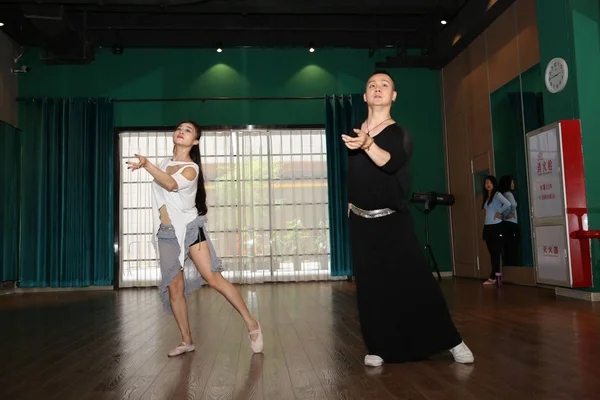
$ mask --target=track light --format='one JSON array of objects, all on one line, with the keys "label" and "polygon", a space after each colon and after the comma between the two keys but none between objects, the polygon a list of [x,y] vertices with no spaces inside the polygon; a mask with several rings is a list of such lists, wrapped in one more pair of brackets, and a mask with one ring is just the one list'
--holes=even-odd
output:
[{"label": "track light", "polygon": [[112,50],[113,54],[117,55],[121,55],[123,53],[124,49],[120,44],[116,43],[114,45],[113,43]]},{"label": "track light", "polygon": [[310,51],[311,53],[315,51],[314,47],[310,47],[309,49],[309,53]]},{"label": "track light", "polygon": [[315,51],[314,43],[310,42],[308,48],[309,46],[309,52],[314,53],[312,52],[316,52]]},{"label": "track light", "polygon": [[220,41],[217,46],[217,50],[215,50],[219,53],[221,53],[223,51],[222,48],[222,44]]}]

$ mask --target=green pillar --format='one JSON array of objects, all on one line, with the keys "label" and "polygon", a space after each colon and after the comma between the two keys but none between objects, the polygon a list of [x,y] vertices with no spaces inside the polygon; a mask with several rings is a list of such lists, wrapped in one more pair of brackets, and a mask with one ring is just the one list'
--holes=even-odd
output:
[{"label": "green pillar", "polygon": [[[545,123],[551,123],[561,119],[581,119],[589,229],[600,230],[600,54],[600,2],[596,0],[537,0],[537,13],[540,48],[540,64],[543,72],[550,60],[555,57],[563,57],[569,65],[569,79],[566,87],[562,92],[554,94],[544,91],[544,103]],[[594,282],[594,287],[591,291],[600,292],[600,243],[596,240],[592,241],[592,263]]]}]

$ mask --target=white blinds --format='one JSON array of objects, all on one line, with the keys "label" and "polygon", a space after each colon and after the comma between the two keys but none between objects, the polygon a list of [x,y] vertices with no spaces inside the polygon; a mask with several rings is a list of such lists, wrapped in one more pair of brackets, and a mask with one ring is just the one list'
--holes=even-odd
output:
[{"label": "white blinds", "polygon": [[[204,131],[200,143],[208,206],[208,220],[207,229],[226,270],[223,275],[233,283],[256,283],[274,281],[294,281],[340,279],[330,277],[327,176],[324,130],[290,129],[282,130]],[[155,286],[161,277],[152,240],[150,175],[145,171],[131,172],[125,168],[125,162],[137,153],[147,156],[153,164],[165,157],[170,157],[172,149],[172,132],[122,132],[120,136],[122,160],[121,175],[121,235],[120,242],[121,264],[120,287]]]}]

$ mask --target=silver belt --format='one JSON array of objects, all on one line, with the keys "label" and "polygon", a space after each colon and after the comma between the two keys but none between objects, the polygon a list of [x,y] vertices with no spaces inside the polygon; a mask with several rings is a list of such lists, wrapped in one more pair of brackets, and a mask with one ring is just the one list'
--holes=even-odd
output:
[{"label": "silver belt", "polygon": [[351,203],[350,208],[355,214],[364,218],[378,218],[382,217],[387,216],[395,212],[395,210],[388,208],[373,210],[364,210],[352,204]]}]

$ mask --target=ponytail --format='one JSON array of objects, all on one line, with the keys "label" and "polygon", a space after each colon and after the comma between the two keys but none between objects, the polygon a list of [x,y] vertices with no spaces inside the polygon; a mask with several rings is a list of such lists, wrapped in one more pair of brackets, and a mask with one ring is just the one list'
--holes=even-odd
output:
[{"label": "ponytail", "polygon": [[[195,201],[196,207],[199,215],[207,215],[206,192],[204,184],[204,177],[200,157],[200,153],[199,144],[191,146],[193,147],[190,150],[190,157],[198,166],[197,189]],[[196,122],[192,121],[182,121],[179,125],[184,123],[188,123],[192,125],[196,131],[196,140],[199,140],[201,137],[201,131],[199,126]]]},{"label": "ponytail", "polygon": [[190,151],[190,156],[195,163],[197,164],[199,169],[197,181],[197,189],[195,201],[197,210],[198,210],[198,215],[207,215],[206,192],[204,184],[204,178],[200,158],[200,154],[199,145],[193,145]]}]

